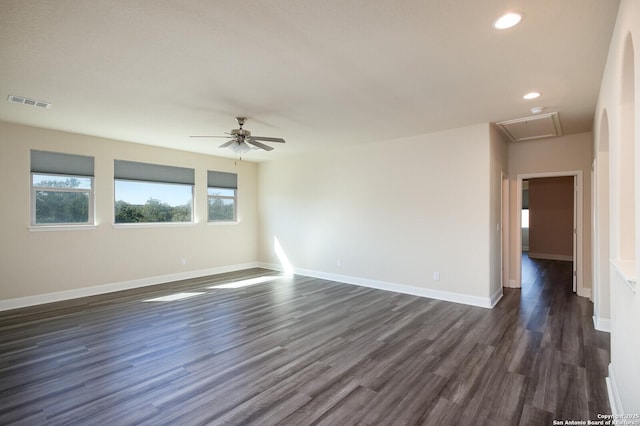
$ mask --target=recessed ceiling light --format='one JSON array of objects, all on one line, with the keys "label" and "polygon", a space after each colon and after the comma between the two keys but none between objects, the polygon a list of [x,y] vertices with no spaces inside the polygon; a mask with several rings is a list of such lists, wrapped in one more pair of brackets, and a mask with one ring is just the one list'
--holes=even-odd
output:
[{"label": "recessed ceiling light", "polygon": [[539,92],[533,91],[528,93],[523,96],[523,99],[528,100],[535,99],[541,96],[541,93]]},{"label": "recessed ceiling light", "polygon": [[506,29],[511,28],[518,24],[522,19],[522,14],[515,12],[511,12],[503,15],[494,22],[493,26],[497,29]]}]

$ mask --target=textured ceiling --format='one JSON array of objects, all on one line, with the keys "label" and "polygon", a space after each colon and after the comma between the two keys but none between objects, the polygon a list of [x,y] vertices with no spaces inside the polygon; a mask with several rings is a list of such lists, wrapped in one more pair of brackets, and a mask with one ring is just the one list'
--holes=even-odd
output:
[{"label": "textured ceiling", "polygon": [[[0,96],[16,95],[51,102],[54,106],[46,110],[0,101],[0,120],[230,157],[233,152],[216,148],[224,139],[190,139],[188,135],[221,134],[236,127],[235,115],[248,116],[246,126],[254,135],[284,137],[288,142],[267,153],[252,151],[244,158],[257,161],[333,146],[368,143],[486,122],[495,122],[528,116],[530,108],[543,105],[545,112],[559,111],[563,134],[589,131],[618,4],[615,0],[405,0],[281,0],[275,1],[115,0],[1,0],[0,5]],[[491,24],[500,14],[514,9],[524,13],[524,21],[515,28],[497,32]],[[522,94],[534,89],[544,93],[537,101],[522,101]]]}]

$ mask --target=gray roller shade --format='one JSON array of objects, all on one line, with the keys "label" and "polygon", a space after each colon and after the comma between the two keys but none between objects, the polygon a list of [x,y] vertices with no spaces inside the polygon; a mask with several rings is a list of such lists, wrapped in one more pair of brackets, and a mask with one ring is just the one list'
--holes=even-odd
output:
[{"label": "gray roller shade", "polygon": [[50,174],[56,174],[80,176],[94,176],[94,157],[80,155],[59,153],[45,151],[31,150],[31,172],[35,173]]},{"label": "gray roller shade", "polygon": [[526,189],[522,191],[522,209],[529,209],[529,193],[528,189]]},{"label": "gray roller shade", "polygon": [[161,165],[121,160],[114,160],[114,178],[117,179],[154,182],[171,183],[194,185],[195,180],[194,175],[194,169],[190,168]]},{"label": "gray roller shade", "polygon": [[208,187],[224,188],[231,189],[237,189],[237,174],[233,173],[214,171],[208,171]]}]

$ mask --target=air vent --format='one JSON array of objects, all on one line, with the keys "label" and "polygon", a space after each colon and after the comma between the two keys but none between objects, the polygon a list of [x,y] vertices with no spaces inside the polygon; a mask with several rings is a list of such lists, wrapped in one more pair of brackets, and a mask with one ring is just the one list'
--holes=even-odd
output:
[{"label": "air vent", "polygon": [[562,135],[558,113],[552,112],[550,113],[542,114],[496,123],[513,142],[523,141],[539,139],[558,136]]},{"label": "air vent", "polygon": [[46,109],[50,108],[52,104],[48,102],[36,100],[18,96],[9,95],[7,99],[10,102],[12,102]]}]

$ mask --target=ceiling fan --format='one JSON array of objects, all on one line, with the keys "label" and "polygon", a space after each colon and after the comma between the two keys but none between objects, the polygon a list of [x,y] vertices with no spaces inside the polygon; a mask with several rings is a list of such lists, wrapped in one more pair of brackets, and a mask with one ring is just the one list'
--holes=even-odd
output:
[{"label": "ceiling fan", "polygon": [[234,152],[240,154],[250,151],[252,149],[261,149],[267,151],[273,150],[274,148],[261,142],[262,141],[267,142],[286,143],[283,138],[252,136],[250,131],[243,129],[243,125],[247,119],[244,117],[236,117],[239,127],[238,129],[232,129],[228,136],[189,136],[193,138],[229,138],[231,139],[218,147],[223,148],[229,148]]}]

